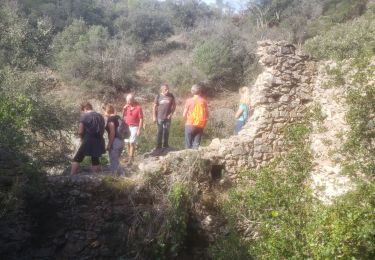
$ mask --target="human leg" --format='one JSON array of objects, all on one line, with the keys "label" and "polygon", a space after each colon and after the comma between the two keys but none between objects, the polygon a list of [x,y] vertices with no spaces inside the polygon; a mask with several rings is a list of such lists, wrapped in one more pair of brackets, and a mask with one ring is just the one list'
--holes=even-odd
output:
[{"label": "human leg", "polygon": [[163,146],[164,148],[168,148],[169,146],[169,133],[171,122],[170,120],[165,120],[163,123]]},{"label": "human leg", "polygon": [[71,175],[75,175],[78,171],[80,164],[79,162],[74,162],[74,160],[71,164]]},{"label": "human leg", "polygon": [[98,173],[101,172],[100,158],[95,156],[91,156],[92,166],[92,170],[94,173]]},{"label": "human leg", "polygon": [[193,127],[189,125],[185,125],[185,149],[188,149],[192,148],[193,134],[192,132],[193,128]]},{"label": "human leg", "polygon": [[123,173],[123,169],[121,168],[120,161],[120,157],[124,147],[124,142],[121,140],[117,138],[116,137],[109,152],[110,167],[111,171],[115,173],[121,174]]},{"label": "human leg", "polygon": [[138,126],[131,126],[129,127],[130,133],[130,138],[125,140],[128,144],[128,162],[131,162],[133,159],[135,151],[135,145],[137,137]]},{"label": "human leg", "polygon": [[194,128],[193,135],[193,142],[192,146],[195,150],[196,149],[199,147],[201,140],[201,139],[203,132],[203,128]]},{"label": "human leg", "polygon": [[73,175],[77,173],[81,162],[82,162],[85,156],[85,147],[83,143],[82,143],[79,148],[73,159],[73,161],[71,165],[71,175]]},{"label": "human leg", "polygon": [[163,130],[163,121],[161,121],[157,120],[157,129],[156,144],[156,148],[161,148],[162,146]]}]

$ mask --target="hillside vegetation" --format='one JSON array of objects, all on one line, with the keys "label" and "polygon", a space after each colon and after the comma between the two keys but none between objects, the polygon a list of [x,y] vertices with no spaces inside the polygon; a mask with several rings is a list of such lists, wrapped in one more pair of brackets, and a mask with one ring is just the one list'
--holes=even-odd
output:
[{"label": "hillside vegetation", "polygon": [[[72,151],[71,139],[78,114],[72,103],[84,99],[96,99],[102,102],[114,101],[131,90],[146,98],[150,93],[155,94],[160,83],[167,82],[178,97],[185,97],[194,83],[203,81],[207,95],[214,99],[219,94],[236,91],[240,86],[252,84],[260,70],[256,55],[256,42],[263,39],[285,40],[297,45],[319,60],[332,59],[337,66],[327,72],[333,77],[326,87],[345,87],[347,95],[345,101],[349,110],[346,120],[351,129],[340,152],[345,159],[340,162],[357,185],[355,190],[327,205],[317,201],[312,192],[306,185],[312,165],[309,147],[304,138],[311,132],[311,117],[304,123],[284,130],[290,141],[289,153],[277,161],[288,167],[280,171],[277,162],[258,171],[241,173],[239,185],[232,187],[225,198],[216,201],[220,214],[228,223],[228,232],[207,248],[207,254],[213,259],[306,259],[373,259],[375,255],[375,143],[375,85],[373,80],[375,72],[375,7],[372,0],[270,0],[244,1],[244,9],[237,12],[221,1],[210,6],[199,0],[70,0],[1,0],[0,11],[0,221],[13,218],[19,209],[30,209],[44,199],[45,169],[66,164]],[[168,228],[178,226],[173,238],[167,234],[159,239],[155,255],[160,258],[176,257],[183,251],[188,233],[187,220],[190,208],[180,206],[190,196],[184,186],[177,186],[168,194],[172,205]],[[212,137],[225,137],[231,127],[212,123],[207,132]],[[177,121],[171,135],[182,137],[182,121]],[[74,100],[52,94],[60,90],[62,85]],[[150,149],[145,136],[142,151]],[[151,127],[145,134],[154,135]],[[175,212],[182,207],[184,212]],[[225,114],[218,112],[218,118]]]}]

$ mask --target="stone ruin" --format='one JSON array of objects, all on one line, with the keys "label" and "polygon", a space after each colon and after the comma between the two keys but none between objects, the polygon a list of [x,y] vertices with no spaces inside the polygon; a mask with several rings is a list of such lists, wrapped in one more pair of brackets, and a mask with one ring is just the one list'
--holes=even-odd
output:
[{"label": "stone ruin", "polygon": [[273,159],[285,153],[285,142],[283,136],[283,128],[290,123],[301,121],[308,109],[308,105],[312,100],[312,96],[316,75],[316,63],[305,54],[297,50],[295,46],[283,41],[277,42],[263,41],[259,43],[258,53],[259,61],[264,68],[263,72],[259,75],[255,83],[250,90],[250,99],[254,112],[251,118],[238,135],[232,136],[226,139],[214,139],[208,147],[202,147],[195,151],[186,151],[173,152],[157,160],[150,159],[146,160],[139,165],[140,170],[144,172],[152,172],[156,170],[168,169],[168,165],[181,160],[194,153],[211,165],[211,171],[223,171],[232,174],[244,169],[258,168],[267,164]]}]

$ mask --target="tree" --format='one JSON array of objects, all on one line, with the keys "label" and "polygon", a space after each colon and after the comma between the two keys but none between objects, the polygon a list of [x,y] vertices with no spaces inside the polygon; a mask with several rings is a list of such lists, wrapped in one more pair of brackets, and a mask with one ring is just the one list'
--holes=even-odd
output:
[{"label": "tree", "polygon": [[0,10],[0,68],[8,65],[22,69],[26,69],[31,68],[37,64],[37,63],[46,64],[49,53],[49,47],[52,37],[52,27],[48,20],[42,18],[38,19],[35,26],[29,23],[28,19],[23,18],[19,15],[19,11],[17,7],[6,3]]}]

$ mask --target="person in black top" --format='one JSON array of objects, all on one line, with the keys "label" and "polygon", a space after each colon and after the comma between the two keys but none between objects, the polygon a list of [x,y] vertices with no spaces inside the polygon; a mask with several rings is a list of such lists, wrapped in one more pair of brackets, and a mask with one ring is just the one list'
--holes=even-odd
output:
[{"label": "person in black top", "polygon": [[105,116],[107,119],[106,127],[105,128],[108,134],[108,142],[106,150],[107,150],[109,154],[110,168],[112,172],[116,174],[123,175],[124,173],[119,161],[122,152],[124,148],[124,140],[120,138],[118,131],[119,123],[122,119],[117,115],[115,113],[115,109],[113,105],[109,104],[105,108]]},{"label": "person in black top", "polygon": [[171,123],[171,119],[175,110],[176,106],[175,99],[173,94],[169,93],[169,88],[167,84],[163,84],[160,88],[160,94],[156,96],[153,107],[153,121],[157,123],[156,149],[153,151],[160,151],[161,148],[169,148],[168,138],[169,140],[169,131]]},{"label": "person in black top", "polygon": [[71,168],[71,174],[76,174],[79,168],[79,165],[83,160],[85,156],[91,156],[92,166],[92,172],[99,172],[101,169],[99,159],[101,155],[105,153],[105,144],[103,136],[105,123],[104,119],[102,115],[94,111],[92,105],[88,102],[81,104],[81,111],[82,113],[80,119],[78,133],[81,138],[81,144],[75,156],[74,156]]}]

